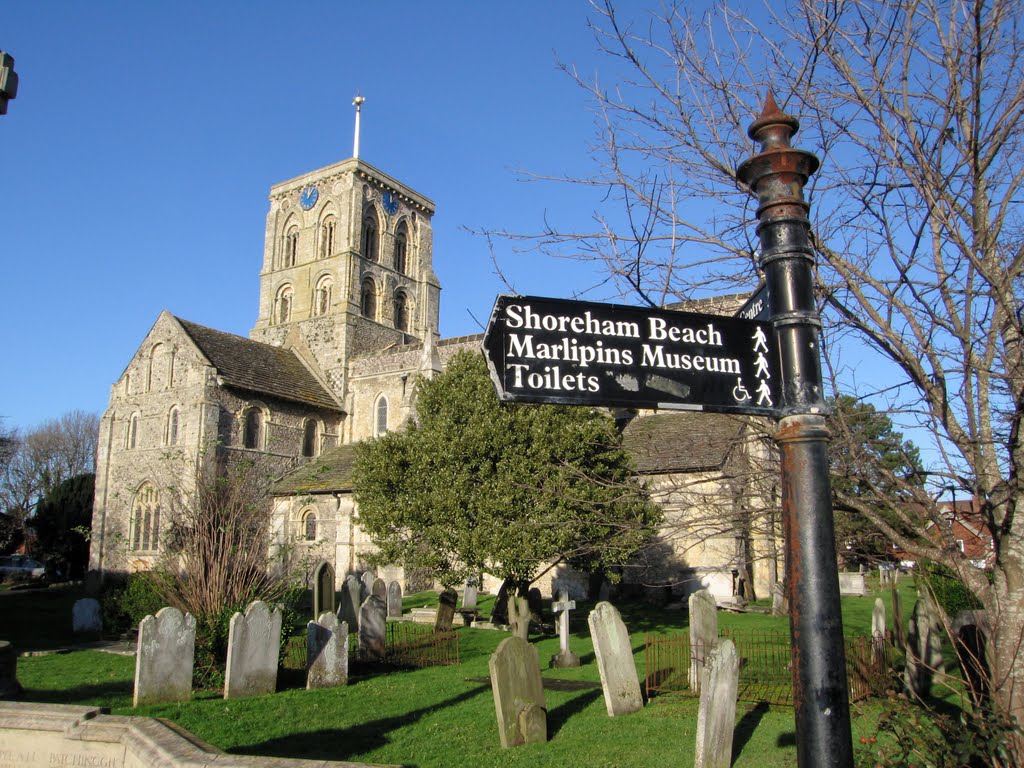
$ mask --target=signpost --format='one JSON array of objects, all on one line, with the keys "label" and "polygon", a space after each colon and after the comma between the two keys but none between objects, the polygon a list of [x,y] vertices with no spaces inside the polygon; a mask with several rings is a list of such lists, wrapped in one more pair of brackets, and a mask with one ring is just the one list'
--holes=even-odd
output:
[{"label": "signpost", "polygon": [[685,312],[527,296],[498,296],[482,344],[498,394],[503,400],[579,405],[640,407],[731,412],[756,415],[775,415],[779,398],[779,366],[772,326],[764,322]]}]

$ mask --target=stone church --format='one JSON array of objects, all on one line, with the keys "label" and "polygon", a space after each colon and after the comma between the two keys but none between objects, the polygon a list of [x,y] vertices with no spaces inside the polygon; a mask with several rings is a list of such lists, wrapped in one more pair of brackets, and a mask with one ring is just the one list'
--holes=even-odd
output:
[{"label": "stone church", "polygon": [[[440,284],[433,267],[432,235],[433,201],[356,157],[272,186],[270,192],[257,319],[247,339],[162,312],[115,383],[99,429],[90,567],[101,575],[149,569],[164,550],[168,515],[167,489],[189,483],[189,469],[242,456],[256,459],[274,481],[271,555],[280,568],[305,568],[325,560],[334,566],[339,586],[346,574],[361,571],[372,544],[356,524],[351,479],[352,444],[402,426],[413,412],[414,378],[438,373],[459,349],[480,349],[480,336],[438,339]],[[771,494],[736,487],[737,467],[762,450],[742,421],[729,416],[691,412],[638,414],[625,426],[624,439],[654,497],[666,506],[666,524],[654,547],[625,574],[628,581],[673,587],[680,594],[704,584],[723,600],[730,599],[743,579],[763,598],[781,570],[778,527],[735,523],[753,508],[771,508]],[[555,569],[541,586],[548,592],[554,579],[577,592],[583,578]],[[384,576],[406,580],[397,566]]]}]

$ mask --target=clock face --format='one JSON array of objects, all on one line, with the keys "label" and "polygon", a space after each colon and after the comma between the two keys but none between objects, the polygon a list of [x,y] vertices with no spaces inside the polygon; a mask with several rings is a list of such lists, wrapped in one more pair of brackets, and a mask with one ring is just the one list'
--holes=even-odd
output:
[{"label": "clock face", "polygon": [[316,204],[319,195],[317,187],[313,185],[310,185],[302,190],[299,200],[301,207],[305,210],[309,210]]},{"label": "clock face", "polygon": [[385,210],[389,215],[394,215],[398,210],[399,205],[397,197],[390,192],[384,191],[382,195],[382,203]]}]

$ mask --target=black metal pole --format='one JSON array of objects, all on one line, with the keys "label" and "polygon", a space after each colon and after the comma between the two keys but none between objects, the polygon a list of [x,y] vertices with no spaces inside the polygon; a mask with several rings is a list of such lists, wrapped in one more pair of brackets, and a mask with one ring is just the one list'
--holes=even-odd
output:
[{"label": "black metal pole", "polygon": [[781,112],[770,93],[762,113],[749,127],[748,134],[762,145],[760,152],[740,165],[736,175],[758,195],[758,234],[761,246],[760,262],[768,285],[782,378],[782,408],[775,439],[781,453],[783,518],[786,541],[786,577],[792,638],[794,693],[798,764],[802,768],[853,768],[853,755],[827,450],[829,435],[826,425],[819,346],[820,321],[815,305],[813,289],[814,252],[809,241],[809,206],[803,198],[803,186],[818,167],[818,159],[811,153],[790,147],[790,140],[800,126],[797,120]]}]

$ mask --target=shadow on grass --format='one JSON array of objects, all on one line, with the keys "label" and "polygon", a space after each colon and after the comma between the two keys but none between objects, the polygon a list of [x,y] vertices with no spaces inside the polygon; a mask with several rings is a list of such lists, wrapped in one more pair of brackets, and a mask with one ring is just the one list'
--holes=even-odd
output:
[{"label": "shadow on grass", "polygon": [[767,702],[759,702],[745,714],[736,725],[734,730],[732,754],[734,762],[750,739],[763,718],[770,708]]},{"label": "shadow on grass", "polygon": [[570,719],[581,712],[595,700],[603,697],[603,692],[599,689],[588,691],[571,699],[555,708],[548,711],[547,717],[548,735],[549,740],[555,737],[563,725]]},{"label": "shadow on grass", "polygon": [[343,760],[375,750],[388,743],[388,735],[391,731],[410,725],[426,715],[443,708],[459,704],[490,690],[490,686],[478,685],[472,689],[441,702],[393,717],[377,719],[346,728],[328,729],[296,733],[244,746],[234,748],[231,752],[237,754],[328,760]]}]

